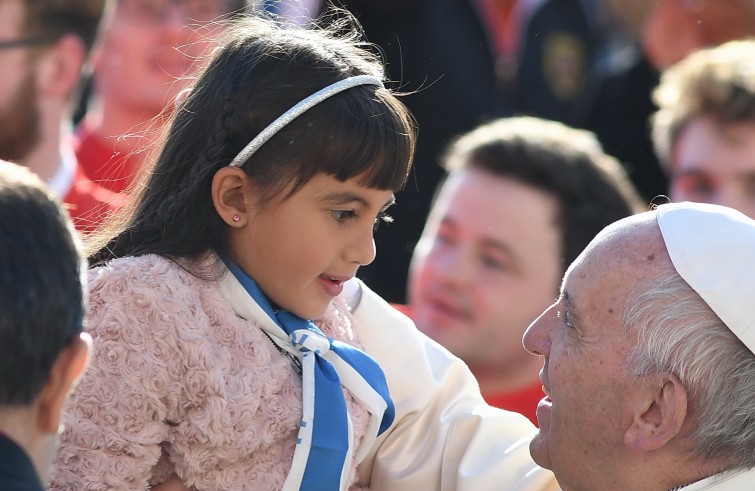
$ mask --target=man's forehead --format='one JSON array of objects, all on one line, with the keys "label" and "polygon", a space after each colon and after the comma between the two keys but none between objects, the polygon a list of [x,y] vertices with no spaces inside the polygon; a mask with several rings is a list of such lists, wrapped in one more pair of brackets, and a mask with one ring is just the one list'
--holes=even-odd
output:
[{"label": "man's forehead", "polygon": [[618,260],[630,253],[639,253],[642,249],[663,247],[663,240],[656,219],[656,210],[651,210],[623,218],[610,224],[601,230],[586,247],[576,262],[581,258],[601,255],[611,251],[617,252],[621,250],[624,254],[608,254]]},{"label": "man's forehead", "polygon": [[755,121],[721,122],[709,116],[702,116],[688,123],[675,145],[674,172],[678,173],[691,169],[705,169],[709,172],[719,174],[755,170],[755,158],[752,153],[755,148]]},{"label": "man's forehead", "polygon": [[567,291],[573,295],[578,294],[572,290],[597,283],[603,283],[620,280],[624,284],[637,283],[658,274],[664,267],[671,266],[671,261],[666,251],[664,241],[657,224],[654,210],[620,220],[602,230],[568,269],[562,283],[562,291]]}]

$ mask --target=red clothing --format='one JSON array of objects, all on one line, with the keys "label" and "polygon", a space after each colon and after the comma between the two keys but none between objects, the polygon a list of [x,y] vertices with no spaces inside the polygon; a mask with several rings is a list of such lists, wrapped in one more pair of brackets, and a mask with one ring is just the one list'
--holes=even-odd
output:
[{"label": "red clothing", "polygon": [[125,196],[115,193],[100,186],[85,175],[81,166],[77,165],[72,186],[63,200],[64,207],[68,210],[76,229],[85,234],[93,231],[102,224],[109,214],[125,205]]},{"label": "red clothing", "polygon": [[[482,394],[486,402],[490,405],[499,408],[520,413],[525,416],[537,426],[536,409],[539,402],[544,396],[542,389],[542,385],[538,379],[534,384],[526,388],[511,392],[492,394]],[[410,318],[412,318],[411,309],[408,305],[398,304],[391,304],[394,308]]]},{"label": "red clothing", "polygon": [[106,189],[120,194],[129,187],[135,178],[136,172],[134,168],[137,163],[127,154],[115,151],[112,144],[100,137],[94,134],[92,126],[85,117],[76,129],[73,146],[77,159],[85,174],[91,179]]},{"label": "red clothing", "polygon": [[536,409],[539,402],[545,395],[542,389],[542,384],[538,381],[533,385],[517,391],[495,394],[483,394],[484,399],[489,405],[500,408],[520,413],[530,419],[535,426],[539,426],[536,416]]},{"label": "red clothing", "polygon": [[393,307],[400,312],[408,317],[413,320],[413,318],[411,310],[409,306],[408,305],[400,304],[391,304],[392,308]]}]

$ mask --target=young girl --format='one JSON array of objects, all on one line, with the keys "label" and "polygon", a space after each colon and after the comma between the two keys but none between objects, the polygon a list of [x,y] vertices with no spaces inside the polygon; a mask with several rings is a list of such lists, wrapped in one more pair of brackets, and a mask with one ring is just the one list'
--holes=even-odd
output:
[{"label": "young girl", "polygon": [[90,313],[88,329],[96,341],[91,366],[69,401],[52,478],[52,489],[146,489],[170,478],[196,490],[340,490],[361,486],[379,490],[480,489],[480,483],[514,489],[545,489],[552,484],[548,474],[524,477],[533,467],[525,441],[535,430],[522,417],[485,408],[467,367],[414,330],[414,326],[354,278],[358,268],[374,259],[373,227],[382,220],[409,172],[415,137],[412,117],[382,82],[382,67],[353,35],[317,30],[287,30],[258,19],[248,19],[234,27],[177,112],[160,153],[121,227],[91,244]]}]

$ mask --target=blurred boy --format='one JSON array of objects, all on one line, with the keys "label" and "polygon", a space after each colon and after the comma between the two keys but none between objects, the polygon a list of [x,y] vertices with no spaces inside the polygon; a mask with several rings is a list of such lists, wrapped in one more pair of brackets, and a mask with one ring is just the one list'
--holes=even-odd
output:
[{"label": "blurred boy", "polygon": [[0,161],[0,490],[42,490],[53,455],[62,406],[71,387],[85,367],[91,338],[82,332],[85,313],[85,296],[81,279],[86,265],[81,257],[70,220],[63,209],[41,181],[28,170],[11,163]]}]

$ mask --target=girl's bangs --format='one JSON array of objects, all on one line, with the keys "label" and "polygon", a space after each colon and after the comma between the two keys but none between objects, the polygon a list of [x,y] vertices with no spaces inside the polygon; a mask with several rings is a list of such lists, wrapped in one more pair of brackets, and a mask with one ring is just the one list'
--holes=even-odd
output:
[{"label": "girl's bangs", "polygon": [[396,191],[403,187],[411,167],[415,142],[415,128],[412,118],[403,105],[391,96],[379,97],[368,99],[351,97],[324,108],[316,119],[323,127],[312,133],[322,135],[322,130],[328,128],[329,137],[317,139],[319,144],[309,146],[314,151],[310,154],[317,171],[327,173],[343,181],[357,177],[361,185],[375,189],[388,189]]}]

